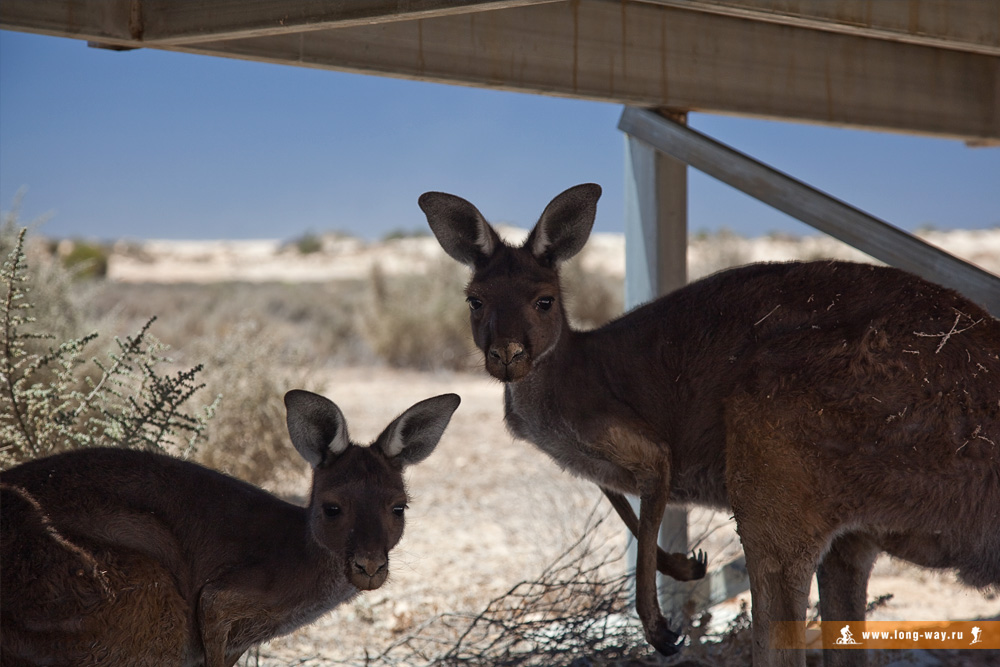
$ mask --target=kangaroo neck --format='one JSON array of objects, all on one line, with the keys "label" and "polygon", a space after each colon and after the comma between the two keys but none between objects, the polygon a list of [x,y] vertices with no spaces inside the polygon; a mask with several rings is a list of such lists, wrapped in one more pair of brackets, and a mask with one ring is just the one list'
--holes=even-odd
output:
[{"label": "kangaroo neck", "polygon": [[561,388],[566,385],[567,374],[574,375],[573,392],[582,389],[577,382],[590,380],[584,376],[574,372],[586,364],[585,339],[587,333],[574,330],[565,322],[561,334],[555,343],[540,357],[536,359],[531,372],[519,381],[505,384],[505,393],[509,416],[512,409],[517,413],[535,412],[529,408],[542,409],[549,413],[558,409],[561,397]]},{"label": "kangaroo neck", "polygon": [[317,618],[342,602],[355,596],[359,590],[347,580],[342,557],[327,550],[316,541],[306,521],[296,526],[305,533],[289,534],[287,541],[280,543],[273,541],[266,555],[245,574],[249,582],[256,582],[263,600],[267,600],[274,626],[271,630],[272,636],[283,634]]}]

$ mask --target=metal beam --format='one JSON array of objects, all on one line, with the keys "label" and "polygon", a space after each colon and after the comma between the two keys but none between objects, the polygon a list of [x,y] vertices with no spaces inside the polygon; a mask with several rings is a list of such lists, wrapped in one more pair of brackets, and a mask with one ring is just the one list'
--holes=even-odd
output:
[{"label": "metal beam", "polygon": [[1000,318],[1000,278],[941,250],[909,234],[689,128],[648,110],[625,108],[619,123],[619,129],[692,166],[888,264],[893,265],[960,292]]},{"label": "metal beam", "polygon": [[191,43],[208,40],[221,40],[254,37],[454,15],[556,2],[561,0],[186,0],[5,0],[0,7],[0,28],[87,39],[102,45],[113,45],[136,48],[143,46]]},{"label": "metal beam", "polygon": [[817,0],[526,0],[446,2],[442,0],[255,0],[245,3],[234,0],[3,0],[0,4],[0,27],[80,38],[127,47],[146,46],[271,62],[567,96],[647,107],[735,114],[950,137],[978,143],[1000,143],[1000,56],[996,55],[999,4],[988,0],[906,0],[868,0],[824,2]]},{"label": "metal beam", "polygon": [[990,55],[1000,55],[1000,4],[994,0],[915,0],[881,0],[862,2],[851,2],[824,0],[636,0],[642,2],[788,25],[896,41],[913,44],[966,51]]},{"label": "metal beam", "polygon": [[0,5],[0,29],[15,30],[55,36],[77,38],[99,42],[115,43],[125,46],[138,46],[134,43],[141,35],[139,6],[131,0],[108,0],[104,2],[92,0],[4,0]]},{"label": "metal beam", "polygon": [[198,2],[178,2],[174,0],[143,0],[143,43],[181,44],[216,39],[233,39],[323,29],[370,25],[403,20],[421,19],[519,7],[552,2],[557,0],[299,0],[202,0]]},{"label": "metal beam", "polygon": [[726,113],[943,136],[985,143],[1000,141],[1000,57],[929,47],[678,9],[654,4],[581,0],[457,16],[173,47],[185,51],[315,67],[559,95],[639,106]]}]

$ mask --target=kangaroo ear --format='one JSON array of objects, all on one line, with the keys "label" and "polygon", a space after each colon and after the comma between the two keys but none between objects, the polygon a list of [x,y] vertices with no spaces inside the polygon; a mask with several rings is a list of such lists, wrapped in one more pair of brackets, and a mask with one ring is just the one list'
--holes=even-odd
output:
[{"label": "kangaroo ear", "polygon": [[378,438],[375,446],[379,447],[384,454],[405,466],[417,463],[429,456],[438,443],[454,412],[460,403],[460,396],[453,394],[446,394],[421,401],[411,407],[389,424]]},{"label": "kangaroo ear", "polygon": [[554,198],[547,206],[524,244],[537,260],[553,265],[567,260],[575,255],[582,249],[588,238],[595,219],[597,202],[603,192],[598,184],[581,184],[568,189]]},{"label": "kangaroo ear", "polygon": [[438,192],[427,192],[420,196],[418,204],[427,217],[429,225],[443,249],[454,259],[473,268],[477,262],[490,256],[501,242],[500,238],[474,205],[467,201],[454,195]]},{"label": "kangaroo ear", "polygon": [[345,451],[350,444],[346,422],[340,409],[332,402],[324,397],[314,393],[302,390],[293,390],[286,393],[284,400],[287,411],[287,426],[293,444],[302,457],[314,468],[320,465],[330,456],[335,456]]}]

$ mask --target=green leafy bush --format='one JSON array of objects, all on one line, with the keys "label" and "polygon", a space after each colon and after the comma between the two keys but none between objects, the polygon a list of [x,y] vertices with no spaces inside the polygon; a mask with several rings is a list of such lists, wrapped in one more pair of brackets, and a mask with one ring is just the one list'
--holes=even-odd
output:
[{"label": "green leafy bush", "polygon": [[108,267],[108,253],[107,249],[98,244],[81,241],[64,241],[65,252],[61,257],[63,265],[70,271],[74,278],[81,279],[92,279],[103,278],[107,275]]},{"label": "green leafy bush", "polygon": [[383,242],[400,240],[404,239],[421,238],[425,238],[430,236],[430,231],[425,228],[417,228],[413,229],[401,228],[394,228],[385,233],[381,239]]},{"label": "green leafy bush", "polygon": [[295,240],[293,242],[300,254],[311,254],[321,251],[323,246],[322,240],[319,236],[308,231],[307,233]]}]

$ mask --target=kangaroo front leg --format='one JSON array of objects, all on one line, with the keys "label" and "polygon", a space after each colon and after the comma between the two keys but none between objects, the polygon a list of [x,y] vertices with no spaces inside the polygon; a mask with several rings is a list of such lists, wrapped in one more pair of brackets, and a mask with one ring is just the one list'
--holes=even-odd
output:
[{"label": "kangaroo front leg", "polygon": [[[707,570],[707,555],[700,549],[696,555],[689,556],[681,553],[667,553],[657,546],[657,570],[662,573],[678,581],[690,581],[703,578]],[[602,491],[634,537],[638,535],[639,521],[630,503],[624,495],[600,486]]]},{"label": "kangaroo front leg", "polygon": [[238,653],[234,654],[229,650],[229,636],[233,621],[239,614],[239,610],[247,607],[246,600],[241,600],[226,590],[207,584],[203,590],[198,600],[198,626],[205,656],[204,667],[233,667],[242,655]]},{"label": "kangaroo front leg", "polygon": [[640,514],[637,538],[636,583],[636,602],[638,614],[642,622],[646,639],[656,650],[665,655],[671,655],[678,652],[680,635],[670,629],[660,609],[657,593],[656,577],[657,567],[657,541],[660,523],[666,506],[669,490],[665,485],[657,485],[654,489],[642,495],[640,502]]}]

